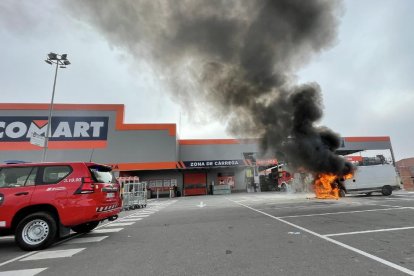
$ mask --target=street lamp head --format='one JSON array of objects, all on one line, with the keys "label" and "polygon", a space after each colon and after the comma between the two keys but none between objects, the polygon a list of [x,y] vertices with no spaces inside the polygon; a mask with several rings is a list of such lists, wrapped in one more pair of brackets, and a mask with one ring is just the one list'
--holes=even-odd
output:
[{"label": "street lamp head", "polygon": [[66,68],[66,66],[60,65],[62,66],[58,66],[61,68]]},{"label": "street lamp head", "polygon": [[70,60],[64,60],[63,64],[64,62],[64,65],[68,65],[72,64],[68,61]]},{"label": "street lamp head", "polygon": [[52,65],[52,62],[49,60],[45,60],[45,62],[51,65]]},{"label": "street lamp head", "polygon": [[62,60],[66,60],[67,58],[67,54],[62,54],[60,59]]},{"label": "street lamp head", "polygon": [[52,52],[48,54],[48,59],[53,60],[57,60],[58,58],[57,59],[57,54]]}]

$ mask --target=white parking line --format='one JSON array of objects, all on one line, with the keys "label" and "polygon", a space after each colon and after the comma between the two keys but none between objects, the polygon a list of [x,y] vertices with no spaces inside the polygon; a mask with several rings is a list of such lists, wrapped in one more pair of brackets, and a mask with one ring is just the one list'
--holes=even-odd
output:
[{"label": "white parking line", "polygon": [[120,222],[134,222],[142,220],[144,218],[136,218],[130,217],[132,218],[121,219]]},{"label": "white parking line", "polygon": [[66,244],[73,244],[86,243],[99,242],[109,237],[110,236],[98,236],[96,237],[82,237],[70,240],[71,241],[66,242]]},{"label": "white parking line", "polygon": [[227,198],[228,200],[246,208],[247,208],[284,223],[308,233],[327,241],[335,244],[352,251],[359,254],[376,261],[388,266],[405,273],[414,276],[414,271],[408,269],[399,265],[386,260],[366,252],[348,245],[330,238],[312,231],[308,229],[292,223],[264,212],[253,208],[249,206],[237,202]]},{"label": "white parking line", "polygon": [[413,209],[413,207],[401,207],[399,208],[392,208],[374,209],[365,210],[351,211],[332,212],[328,213],[321,213],[311,214],[301,215],[283,216],[277,218],[290,218],[305,217],[320,216],[329,215],[344,214],[355,213],[370,212],[379,211],[396,210],[409,209]]},{"label": "white parking line", "polygon": [[87,248],[79,248],[75,249],[57,250],[50,250],[38,252],[37,253],[20,260],[21,261],[41,260],[46,259],[62,258],[71,257],[76,254],[82,251]]},{"label": "white parking line", "polygon": [[381,229],[371,230],[362,231],[348,232],[341,233],[327,234],[323,236],[327,237],[338,236],[347,235],[360,234],[378,232],[395,231],[403,230],[414,229],[414,225],[410,227],[390,228]]},{"label": "white parking line", "polygon": [[403,208],[403,206],[388,205],[375,205],[378,206],[384,207],[397,208]]},{"label": "white parking line", "polygon": [[135,216],[130,216],[130,218],[143,218],[151,216],[149,215],[133,215]]},{"label": "white parking line", "polygon": [[414,198],[394,198],[396,199],[392,198],[384,198],[384,200],[391,201],[414,201]]},{"label": "white parking line", "polygon": [[118,232],[124,229],[125,228],[111,228],[107,229],[102,229],[94,230],[88,234],[94,234],[107,233]]},{"label": "white parking line", "polygon": [[38,274],[43,271],[47,269],[48,268],[37,268],[35,269],[26,269],[20,270],[8,271],[0,272],[0,276],[33,276]]},{"label": "white parking line", "polygon": [[27,253],[23,255],[17,257],[9,260],[2,263],[0,263],[0,267],[13,262],[19,260],[28,256],[30,256],[37,253],[37,251],[34,251]]},{"label": "white parking line", "polygon": [[14,236],[2,236],[4,237],[0,237],[0,240],[9,240],[14,238]]},{"label": "white parking line", "polygon": [[114,227],[125,226],[129,226],[134,224],[136,222],[132,222],[132,221],[130,222],[117,222],[107,226],[110,227]]}]

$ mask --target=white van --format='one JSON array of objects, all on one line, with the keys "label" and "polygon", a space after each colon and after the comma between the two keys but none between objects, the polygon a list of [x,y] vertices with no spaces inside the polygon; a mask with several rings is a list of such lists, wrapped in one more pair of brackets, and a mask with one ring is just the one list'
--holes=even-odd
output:
[{"label": "white van", "polygon": [[391,195],[393,190],[397,190],[400,189],[400,182],[395,167],[391,164],[381,164],[379,165],[357,166],[352,178],[341,182],[341,187],[340,195],[345,197],[345,194],[359,194],[364,193],[368,195],[374,192],[379,192],[386,196]]}]

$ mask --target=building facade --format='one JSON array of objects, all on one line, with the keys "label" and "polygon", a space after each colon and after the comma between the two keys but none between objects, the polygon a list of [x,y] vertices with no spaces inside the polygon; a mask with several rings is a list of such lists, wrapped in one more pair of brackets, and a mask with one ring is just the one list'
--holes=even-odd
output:
[{"label": "building facade", "polygon": [[[54,104],[49,136],[50,138],[45,161],[90,161],[111,165],[120,176],[139,176],[142,181],[146,181],[151,189],[166,193],[171,187],[176,186],[182,195],[195,195],[208,194],[219,184],[229,185],[233,192],[250,190],[246,170],[252,166],[252,159],[248,157],[260,151],[258,141],[254,139],[247,140],[225,139],[184,140],[177,138],[176,124],[124,124],[124,105]],[[28,162],[37,162],[42,161],[44,154],[43,148],[36,144],[36,138],[44,136],[47,131],[49,104],[0,104],[0,162],[7,160],[20,160]],[[368,149],[392,149],[389,137],[344,137],[338,153],[345,155]],[[265,160],[258,160],[269,166],[277,164],[276,157]]]}]

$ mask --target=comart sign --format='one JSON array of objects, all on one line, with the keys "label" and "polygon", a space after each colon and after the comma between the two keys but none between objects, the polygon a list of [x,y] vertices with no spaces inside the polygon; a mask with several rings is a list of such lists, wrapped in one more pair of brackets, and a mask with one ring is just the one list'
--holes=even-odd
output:
[{"label": "comart sign", "polygon": [[[108,132],[108,117],[91,117],[57,116],[51,118],[51,125],[49,133],[49,142],[92,141],[106,141]],[[37,117],[29,116],[31,117],[2,116],[0,119],[0,143],[19,142],[30,142],[30,138],[35,135],[45,136],[47,130],[48,118],[41,116]]]}]

